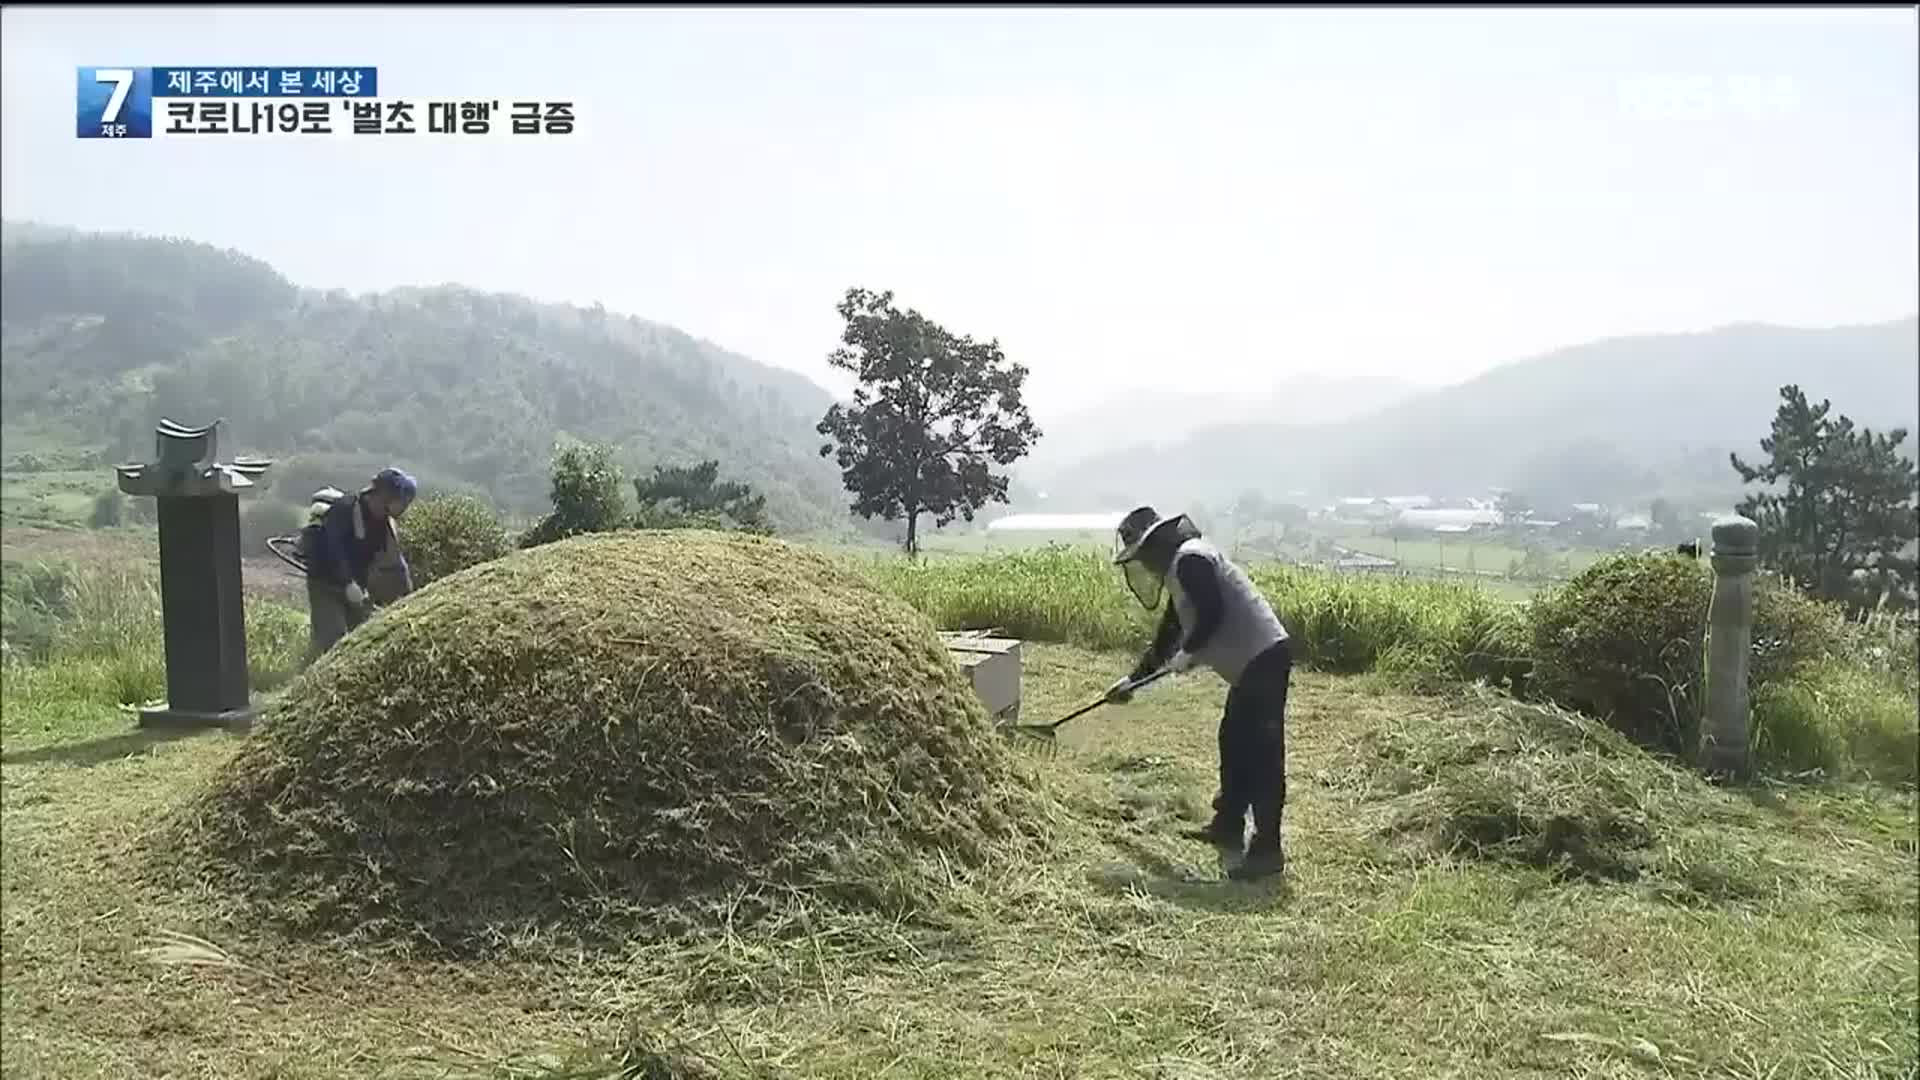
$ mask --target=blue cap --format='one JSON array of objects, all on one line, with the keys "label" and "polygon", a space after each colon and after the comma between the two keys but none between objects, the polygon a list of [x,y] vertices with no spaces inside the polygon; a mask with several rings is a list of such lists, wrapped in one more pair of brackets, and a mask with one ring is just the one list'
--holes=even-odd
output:
[{"label": "blue cap", "polygon": [[375,484],[401,495],[411,498],[416,495],[417,487],[415,479],[409,474],[397,468],[389,467],[381,470],[374,478]]}]

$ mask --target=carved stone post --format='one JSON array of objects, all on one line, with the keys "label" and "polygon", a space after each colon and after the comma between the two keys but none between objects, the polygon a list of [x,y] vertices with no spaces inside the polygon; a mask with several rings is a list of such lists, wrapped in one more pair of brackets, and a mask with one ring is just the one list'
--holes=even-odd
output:
[{"label": "carved stone post", "polygon": [[186,428],[164,417],[156,431],[156,462],[115,467],[121,492],[157,498],[167,692],[165,707],[139,711],[141,727],[248,726],[252,720],[241,581],[237,491],[253,487],[253,478],[265,473],[271,462],[256,459],[217,464],[219,420],[204,428]]},{"label": "carved stone post", "polygon": [[1758,525],[1753,521],[1737,515],[1717,520],[1712,529],[1712,564],[1715,574],[1707,655],[1706,692],[1703,715],[1701,761],[1708,772],[1744,777],[1748,769],[1750,707],[1748,682],[1753,620],[1753,590],[1757,559]]}]

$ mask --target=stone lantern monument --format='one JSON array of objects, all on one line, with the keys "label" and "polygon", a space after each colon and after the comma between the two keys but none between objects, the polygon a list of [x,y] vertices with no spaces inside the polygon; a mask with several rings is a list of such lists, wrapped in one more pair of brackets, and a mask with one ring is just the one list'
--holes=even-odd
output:
[{"label": "stone lantern monument", "polygon": [[217,463],[220,419],[203,428],[189,428],[163,418],[156,431],[156,459],[153,463],[115,466],[119,489],[128,495],[157,498],[167,697],[164,707],[140,710],[142,727],[249,726],[252,720],[241,576],[238,492],[248,488],[272,465],[268,460],[239,459],[227,464]]}]

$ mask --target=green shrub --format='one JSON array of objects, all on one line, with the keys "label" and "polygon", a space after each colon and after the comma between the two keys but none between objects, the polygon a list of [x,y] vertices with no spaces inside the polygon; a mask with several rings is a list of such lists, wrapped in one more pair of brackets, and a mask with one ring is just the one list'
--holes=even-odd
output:
[{"label": "green shrub", "polygon": [[1693,735],[1701,656],[1700,648],[1711,581],[1706,569],[1697,562],[1674,557],[1616,556],[1601,560],[1562,587],[1536,597],[1531,609],[1536,690],[1559,702],[1610,722],[1639,742],[1678,752]]},{"label": "green shrub", "polygon": [[435,495],[422,498],[411,507],[401,525],[401,545],[417,588],[480,563],[503,556],[512,550],[512,541],[488,504],[467,495]]},{"label": "green shrub", "polygon": [[[1705,563],[1656,553],[1613,555],[1599,561],[1562,587],[1537,597],[1531,607],[1534,689],[1563,704],[1606,719],[1638,742],[1682,754],[1693,746],[1701,700],[1704,642],[1714,575]],[[1781,685],[1805,668],[1839,652],[1848,638],[1844,619],[1837,609],[1808,597],[1772,576],[1756,580],[1750,678],[1754,687]]]},{"label": "green shrub", "polygon": [[1762,574],[1756,579],[1754,623],[1750,673],[1755,686],[1783,681],[1826,659],[1845,652],[1853,638],[1843,610],[1835,604],[1811,596],[1775,574]]},{"label": "green shrub", "polygon": [[94,528],[110,528],[120,526],[125,518],[126,496],[116,488],[101,493],[94,499],[89,518],[89,525]]}]

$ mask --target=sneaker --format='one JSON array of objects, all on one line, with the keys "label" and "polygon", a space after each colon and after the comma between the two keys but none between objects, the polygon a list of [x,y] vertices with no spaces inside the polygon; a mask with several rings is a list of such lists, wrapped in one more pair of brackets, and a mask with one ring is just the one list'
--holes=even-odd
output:
[{"label": "sneaker", "polygon": [[1241,862],[1228,870],[1227,875],[1231,880],[1246,881],[1255,880],[1283,873],[1285,868],[1285,857],[1281,850],[1276,848],[1261,850],[1249,850]]}]

